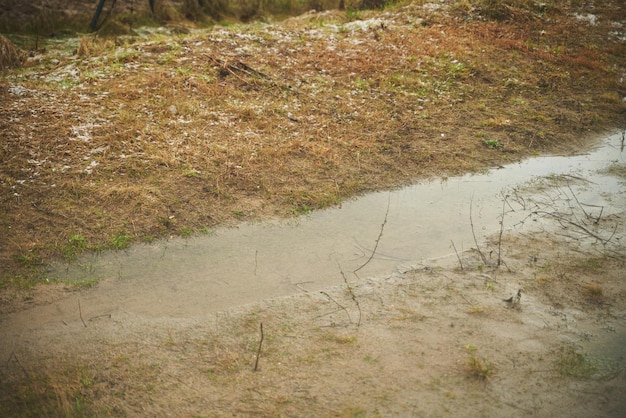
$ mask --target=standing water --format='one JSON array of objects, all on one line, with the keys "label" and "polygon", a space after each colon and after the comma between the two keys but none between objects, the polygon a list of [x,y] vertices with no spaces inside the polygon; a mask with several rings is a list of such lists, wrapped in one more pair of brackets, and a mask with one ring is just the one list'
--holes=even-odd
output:
[{"label": "standing water", "polygon": [[[95,310],[100,309],[105,312],[125,312],[154,317],[186,317],[200,315],[266,299],[343,284],[342,272],[349,273],[358,269],[359,277],[384,277],[416,265],[423,260],[447,255],[452,252],[451,241],[459,252],[475,246],[472,230],[480,243],[485,235],[499,231],[505,193],[541,177],[559,175],[581,178],[594,183],[593,192],[581,192],[579,199],[590,205],[603,206],[603,192],[624,193],[623,182],[605,172],[610,165],[624,165],[623,133],[610,136],[591,152],[579,155],[538,157],[479,175],[468,175],[419,184],[395,191],[370,194],[344,204],[340,207],[317,212],[292,220],[242,224],[236,228],[219,228],[214,234],[186,239],[178,238],[151,244],[137,245],[126,251],[95,254],[71,265],[56,265],[50,276],[63,280],[79,281],[101,279],[96,288],[84,292],[80,296]],[[507,205],[504,226],[511,227],[528,215],[528,209]]]}]

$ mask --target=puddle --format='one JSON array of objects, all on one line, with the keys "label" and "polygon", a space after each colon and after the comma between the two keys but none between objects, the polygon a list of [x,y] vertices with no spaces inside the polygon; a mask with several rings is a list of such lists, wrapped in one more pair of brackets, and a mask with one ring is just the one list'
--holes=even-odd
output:
[{"label": "puddle", "polygon": [[[583,178],[594,183],[593,189],[576,191],[578,199],[588,205],[606,206],[609,193],[625,194],[624,180],[604,173],[609,166],[625,164],[622,132],[606,138],[595,148],[584,154],[572,156],[551,156],[534,158],[480,175],[469,175],[416,185],[395,191],[370,194],[332,209],[317,212],[294,220],[244,224],[236,228],[220,228],[212,235],[135,246],[126,251],[93,255],[73,264],[56,266],[50,276],[64,280],[102,279],[96,288],[81,292],[81,298],[93,311],[124,312],[155,317],[182,317],[197,316],[260,300],[343,284],[342,270],[351,278],[350,273],[368,261],[382,232],[373,257],[358,273],[360,277],[384,277],[418,264],[422,261],[451,254],[453,241],[458,251],[466,250],[474,246],[470,221],[470,205],[475,232],[479,242],[488,234],[500,230],[499,221],[503,208],[503,191],[521,186],[537,178],[553,175],[564,175]],[[529,214],[519,205],[510,202],[504,219],[505,227],[510,228]]]}]

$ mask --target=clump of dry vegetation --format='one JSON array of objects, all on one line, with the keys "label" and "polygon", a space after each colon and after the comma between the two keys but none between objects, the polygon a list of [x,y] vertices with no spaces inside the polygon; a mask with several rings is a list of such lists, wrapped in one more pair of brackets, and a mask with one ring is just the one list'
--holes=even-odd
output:
[{"label": "clump of dry vegetation", "polygon": [[0,71],[20,66],[26,58],[25,53],[16,47],[9,39],[4,36],[0,34]]},{"label": "clump of dry vegetation", "polygon": [[466,372],[469,376],[474,379],[482,381],[487,381],[493,375],[495,370],[493,364],[486,360],[478,356],[476,347],[472,345],[469,345],[465,347],[467,354]]},{"label": "clump of dry vegetation", "polygon": [[597,304],[602,304],[604,298],[603,291],[601,286],[597,284],[587,284],[583,286],[583,292],[586,298],[590,301]]},{"label": "clump of dry vegetation", "polygon": [[[359,193],[406,184],[425,177],[476,170],[568,144],[592,132],[624,125],[623,83],[626,44],[611,34],[611,22],[624,18],[624,12],[609,2],[593,10],[597,18],[593,25],[578,21],[574,14],[585,10],[560,1],[545,10],[515,8],[508,18],[494,20],[474,1],[465,10],[453,1],[432,5],[418,1],[377,11],[357,10],[312,12],[277,23],[238,25],[178,33],[166,30],[137,29],[138,35],[104,39],[38,40],[42,47],[29,59],[26,69],[8,71],[0,88],[0,131],[4,139],[0,152],[0,205],[3,209],[0,221],[0,274],[7,283],[36,281],[38,268],[52,257],[62,256],[72,237],[81,237],[81,251],[115,248],[116,237],[128,237],[126,242],[148,241],[163,236],[192,233],[221,224],[271,216],[292,216],[336,204]],[[514,6],[501,2],[507,11]]]}]

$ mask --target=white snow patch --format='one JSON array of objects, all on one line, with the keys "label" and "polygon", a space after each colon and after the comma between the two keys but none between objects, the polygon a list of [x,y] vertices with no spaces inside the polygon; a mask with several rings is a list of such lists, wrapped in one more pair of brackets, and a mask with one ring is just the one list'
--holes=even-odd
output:
[{"label": "white snow patch", "polygon": [[587,21],[589,24],[594,25],[596,24],[597,17],[596,15],[587,13],[588,14],[581,14],[575,13],[574,16],[577,20],[583,21]]}]

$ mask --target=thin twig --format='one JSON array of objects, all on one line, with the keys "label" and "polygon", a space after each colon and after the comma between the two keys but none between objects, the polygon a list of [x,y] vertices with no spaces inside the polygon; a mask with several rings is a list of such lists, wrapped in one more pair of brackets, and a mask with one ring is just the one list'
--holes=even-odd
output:
[{"label": "thin twig", "polygon": [[[585,216],[586,219],[590,219],[590,215],[585,211],[580,202],[568,183],[567,186],[572,196],[581,210]],[[572,207],[570,205],[570,209],[572,209],[572,214],[577,221],[579,221],[577,216],[575,214]]]},{"label": "thin twig", "polygon": [[515,210],[508,201],[508,199],[506,199],[510,196],[508,195],[506,195],[505,198],[505,202],[510,209],[511,212],[515,212]]},{"label": "thin twig", "polygon": [[360,325],[362,317],[362,313],[359,302],[354,293],[348,281],[346,276],[343,271],[341,267],[338,262],[338,265],[345,284],[350,294],[352,299],[357,307],[359,313],[359,317],[357,323],[357,328],[361,326]]},{"label": "thin twig", "polygon": [[84,320],[82,315],[82,311],[80,301],[80,299],[78,299],[78,303],[79,313],[80,318],[85,328],[87,325]]},{"label": "thin twig", "polygon": [[165,245],[163,247],[163,251],[160,257],[160,260],[163,260],[165,256],[168,246],[168,241],[166,238]]},{"label": "thin twig", "polygon": [[30,379],[30,375],[29,374],[26,370],[24,366],[22,365],[14,351],[13,351],[10,356],[7,362],[7,363],[12,359],[10,358],[14,358],[17,364],[19,365],[26,377],[26,378]]},{"label": "thin twig", "polygon": [[505,208],[507,201],[508,195],[505,195],[504,198],[502,211],[501,215],[500,226],[500,230],[498,242],[498,254],[497,265],[498,267],[502,264],[501,249],[502,239],[504,227]]},{"label": "thin twig", "polygon": [[590,236],[606,244],[611,240],[614,235],[615,231],[613,233],[608,239],[603,238],[596,234],[590,231],[586,228],[581,225],[571,221],[557,214],[552,213],[545,211],[536,211],[535,214],[543,214],[548,215],[552,217],[558,221],[574,226],[580,229]]},{"label": "thin twig", "polygon": [[[301,286],[301,283],[296,283],[295,286],[301,290],[306,293],[309,293],[309,291],[305,288]],[[311,283],[309,282],[301,282],[304,283]]]},{"label": "thin twig", "polygon": [[257,274],[258,260],[258,250],[256,250],[255,253],[255,259],[254,276],[258,275]]},{"label": "thin twig", "polygon": [[255,362],[254,371],[256,372],[258,369],[258,365],[262,347],[262,345],[264,338],[263,325],[261,321],[260,326],[260,339]]},{"label": "thin twig", "polygon": [[348,310],[342,305],[340,304],[327,293],[323,291],[319,292],[327,297],[343,310],[345,311],[348,317],[350,323],[352,323],[350,314]]},{"label": "thin twig", "polygon": [[618,227],[618,222],[617,224],[616,222],[615,227],[611,235],[605,242],[606,243],[607,243],[612,239],[615,234]]},{"label": "thin twig", "polygon": [[92,321],[92,320],[100,318],[107,317],[110,319],[113,316],[110,313],[108,314],[103,314],[95,316],[92,317],[88,319],[88,321]]},{"label": "thin twig", "polygon": [[464,267],[463,266],[462,261],[458,252],[453,241],[451,239],[451,243],[456,255],[459,262],[461,271],[464,271]]},{"label": "thin twig", "polygon": [[602,206],[599,214],[597,218],[594,222],[596,225],[599,224],[601,217],[603,213],[604,206]]},{"label": "thin twig", "polygon": [[342,307],[339,309],[338,309],[322,314],[319,315],[312,318],[313,319],[318,319],[326,316],[331,315],[335,313],[340,311]]},{"label": "thin twig", "polygon": [[485,256],[480,249],[477,240],[475,233],[472,214],[473,203],[473,199],[474,195],[472,193],[472,196],[470,200],[470,224],[473,237],[477,250],[482,260],[484,265],[488,265],[488,262]]},{"label": "thin twig", "polygon": [[384,219],[380,229],[379,234],[375,242],[375,245],[373,250],[370,256],[366,262],[356,269],[352,271],[354,272],[352,273],[356,273],[367,265],[373,258],[376,252],[381,238],[383,234],[384,228],[387,222],[388,215],[390,206],[390,199],[391,195],[389,193],[388,203]]}]

